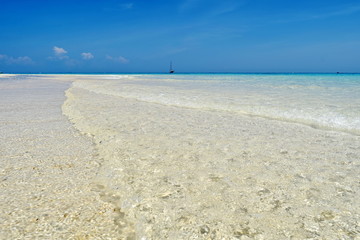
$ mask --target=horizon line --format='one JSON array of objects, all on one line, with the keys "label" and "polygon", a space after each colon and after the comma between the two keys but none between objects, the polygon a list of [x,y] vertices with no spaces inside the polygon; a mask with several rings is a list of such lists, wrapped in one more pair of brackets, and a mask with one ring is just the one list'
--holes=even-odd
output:
[{"label": "horizon line", "polygon": [[202,71],[196,72],[177,72],[173,73],[165,72],[144,72],[138,71],[140,72],[0,72],[0,74],[90,74],[143,74],[167,74],[171,75],[182,74],[360,74],[360,72],[336,72],[338,71],[330,72],[313,72],[315,71],[309,72],[283,72],[279,71],[279,72],[275,71],[273,72],[269,71],[259,72],[261,71],[251,72],[252,71],[246,72],[247,71],[241,72],[237,72],[233,71],[227,72],[212,72],[208,71],[200,72]]}]

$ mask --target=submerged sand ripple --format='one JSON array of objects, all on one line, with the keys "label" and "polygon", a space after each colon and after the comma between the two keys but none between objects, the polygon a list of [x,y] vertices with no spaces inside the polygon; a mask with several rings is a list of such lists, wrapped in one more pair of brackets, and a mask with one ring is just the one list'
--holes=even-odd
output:
[{"label": "submerged sand ripple", "polygon": [[123,226],[123,233],[132,236],[135,232],[137,239],[359,239],[359,175],[360,141],[358,136],[335,132],[319,130],[302,125],[249,117],[224,112],[190,109],[161,105],[103,94],[98,94],[75,86],[67,91],[68,98],[63,107],[65,113],[80,131],[93,136],[99,155],[104,161],[97,179],[103,199],[116,205],[122,218],[119,224]]}]

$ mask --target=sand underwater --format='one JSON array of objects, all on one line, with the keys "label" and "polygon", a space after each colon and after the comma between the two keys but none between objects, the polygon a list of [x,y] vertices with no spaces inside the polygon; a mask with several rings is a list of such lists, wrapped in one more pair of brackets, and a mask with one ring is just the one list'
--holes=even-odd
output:
[{"label": "sand underwater", "polygon": [[[146,92],[165,95],[170,94],[167,84],[149,86],[141,76],[77,75],[1,75],[0,80],[0,200],[0,239],[257,239],[360,239],[360,204],[359,183],[360,135],[345,131],[336,131],[295,122],[285,121],[208,108],[197,108],[148,100],[143,96],[117,93],[142,89]],[[190,91],[183,89],[184,96]],[[191,89],[193,93],[201,90]]]}]

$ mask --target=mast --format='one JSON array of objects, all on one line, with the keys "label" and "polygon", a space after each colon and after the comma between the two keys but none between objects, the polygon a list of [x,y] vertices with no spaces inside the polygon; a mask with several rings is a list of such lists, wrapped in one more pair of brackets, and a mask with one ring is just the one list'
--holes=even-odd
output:
[{"label": "mast", "polygon": [[169,73],[174,73],[174,70],[172,68],[172,61],[170,61],[170,68]]}]

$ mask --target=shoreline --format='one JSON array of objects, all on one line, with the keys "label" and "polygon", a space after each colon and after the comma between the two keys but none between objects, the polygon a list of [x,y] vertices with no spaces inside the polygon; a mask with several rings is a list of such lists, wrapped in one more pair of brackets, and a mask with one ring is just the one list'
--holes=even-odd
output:
[{"label": "shoreline", "polygon": [[[10,153],[1,154],[3,185],[0,218],[5,219],[5,231],[0,233],[7,238],[26,237],[45,239],[51,238],[70,239],[190,239],[312,239],[322,237],[326,239],[356,239],[359,214],[358,200],[359,192],[358,180],[360,152],[359,137],[347,133],[324,131],[299,124],[233,114],[224,112],[175,107],[93,92],[71,84],[75,81],[102,81],[97,77],[80,76],[49,76],[36,80],[26,79],[12,85],[15,89],[4,89],[0,80],[0,91],[19,94],[0,101],[3,112],[0,123],[8,142],[4,149]],[[6,126],[17,120],[15,132]],[[7,106],[4,101],[16,99],[14,104]],[[17,205],[10,205],[17,199]]]},{"label": "shoreline", "polygon": [[105,160],[98,177],[107,187],[108,192],[116,195],[114,200],[123,213],[125,218],[134,223],[137,237],[145,239],[187,239],[191,238],[236,239],[309,239],[319,237],[352,239],[356,234],[356,222],[359,217],[359,210],[356,204],[358,192],[357,181],[358,177],[359,137],[347,133],[326,131],[302,125],[228,113],[162,105],[89,90],[78,84],[67,90],[66,113],[81,132],[94,136],[100,156]]}]

